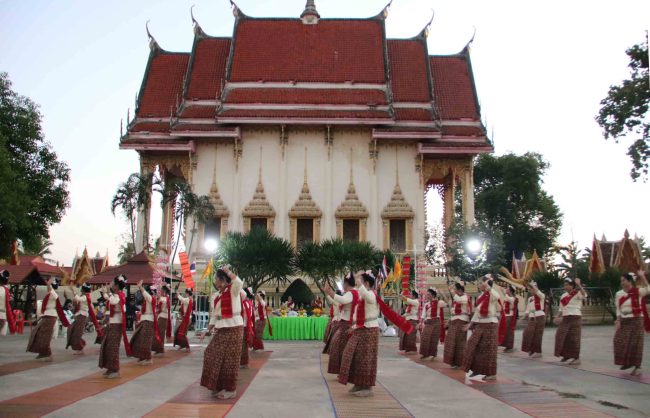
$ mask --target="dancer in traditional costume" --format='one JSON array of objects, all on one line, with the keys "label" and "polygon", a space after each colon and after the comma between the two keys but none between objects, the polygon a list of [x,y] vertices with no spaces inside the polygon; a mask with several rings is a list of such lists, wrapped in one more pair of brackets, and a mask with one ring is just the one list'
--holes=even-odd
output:
[{"label": "dancer in traditional costume", "polygon": [[220,399],[230,399],[237,396],[236,390],[244,329],[241,312],[242,304],[240,295],[243,285],[241,279],[231,272],[229,266],[225,266],[217,270],[216,277],[216,283],[221,292],[213,303],[212,316],[214,320],[208,331],[214,335],[205,350],[202,375],[200,384],[212,391],[215,396]]},{"label": "dancer in traditional costume", "polygon": [[254,327],[255,337],[253,343],[253,351],[264,350],[263,335],[268,322],[269,333],[272,337],[272,328],[266,312],[266,293],[261,289],[256,296],[255,324]]},{"label": "dancer in traditional costume", "polygon": [[583,300],[587,297],[586,291],[582,288],[580,278],[575,279],[567,278],[564,281],[564,292],[560,299],[560,307],[559,315],[554,319],[558,326],[555,337],[555,348],[554,353],[556,357],[560,357],[562,362],[568,362],[572,365],[580,365],[580,359],[581,331],[582,317],[581,313]]},{"label": "dancer in traditional costume", "polygon": [[438,342],[444,343],[446,335],[444,326],[445,322],[444,309],[447,305],[446,300],[439,300],[439,296],[444,299],[444,295],[434,288],[428,288],[426,295],[426,300],[422,315],[422,322],[421,339],[419,353],[421,359],[436,358],[438,353]]},{"label": "dancer in traditional costume", "polygon": [[385,318],[392,322],[401,330],[407,333],[415,332],[413,326],[401,316],[388,307],[373,289],[375,284],[375,276],[369,271],[356,273],[355,279],[359,296],[359,300],[355,307],[353,318],[354,326],[350,337],[345,347],[342,358],[338,380],[342,384],[353,383],[353,387],[350,391],[354,396],[361,397],[373,396],[372,388],[376,382],[379,328],[377,319],[381,310]]},{"label": "dancer in traditional costume", "polygon": [[142,279],[137,285],[144,299],[142,305],[140,313],[140,320],[131,338],[130,343],[133,354],[138,360],[138,364],[144,366],[152,364],[151,356],[153,340],[160,341],[161,338],[156,317],[157,300],[142,286]]},{"label": "dancer in traditional costume", "polygon": [[530,295],[525,313],[528,317],[528,323],[523,333],[521,350],[533,358],[538,358],[542,357],[542,341],[546,320],[545,309],[545,295],[538,288],[536,282],[532,281],[527,284],[527,288]]},{"label": "dancer in traditional costume", "polygon": [[[74,350],[74,354],[83,354],[83,350],[86,345],[86,341],[82,338],[89,316],[98,335],[102,334],[102,331],[95,315],[90,295],[92,289],[89,283],[84,283],[81,287],[81,294],[75,294],[73,298],[74,312],[74,320],[72,325],[68,330],[66,349],[70,347]],[[73,293],[75,292],[74,287],[71,285],[69,286]]]},{"label": "dancer in traditional costume", "polygon": [[103,288],[100,291],[103,298],[108,301],[109,309],[109,324],[106,330],[99,353],[99,369],[105,369],[104,376],[109,379],[120,378],[119,348],[121,339],[124,342],[125,350],[128,357],[132,355],[131,349],[126,332],[126,320],[125,309],[126,299],[123,290],[126,287],[127,279],[125,275],[119,275],[113,279],[109,289]]},{"label": "dancer in traditional costume", "polygon": [[96,315],[97,319],[100,324],[100,331],[102,332],[97,332],[95,342],[95,344],[102,344],[105,335],[109,325],[110,324],[108,311],[104,305],[104,301],[101,295],[98,301],[98,305]]},{"label": "dancer in traditional costume", "polygon": [[36,359],[48,362],[52,361],[51,342],[54,329],[56,325],[57,317],[65,328],[70,325],[63,310],[56,290],[59,285],[57,279],[50,278],[46,281],[47,287],[47,294],[45,295],[41,305],[41,315],[36,326],[32,329],[27,348],[27,352],[38,353]]},{"label": "dancer in traditional costume", "polygon": [[498,328],[498,313],[500,307],[501,293],[499,286],[494,283],[492,277],[488,275],[481,278],[479,282],[479,289],[482,293],[476,300],[474,314],[469,327],[473,332],[467,343],[464,358],[464,372],[472,372],[471,376],[484,375],[484,381],[496,380],[497,368]]},{"label": "dancer in traditional costume", "polygon": [[[332,332],[332,328],[336,325],[335,323],[340,319],[339,314],[339,305],[333,298],[328,295],[325,295],[329,305],[329,309],[328,322],[325,331],[323,339],[325,346],[323,350],[323,354],[327,354],[328,350],[329,344],[333,335]],[[341,295],[342,293],[337,289],[335,294]]]},{"label": "dancer in traditional costume", "polygon": [[254,297],[252,288],[246,288],[241,292],[242,308],[242,316],[244,325],[244,329],[242,341],[242,348],[240,358],[240,368],[244,369],[248,368],[249,360],[249,346],[252,346],[254,338],[254,326],[255,318]]},{"label": "dancer in traditional costume", "polygon": [[444,349],[444,362],[455,368],[462,366],[467,338],[467,328],[472,310],[471,301],[470,297],[465,294],[465,283],[460,281],[448,290],[453,294],[452,299],[451,318],[449,322],[448,331],[446,335]]},{"label": "dancer in traditional costume", "polygon": [[503,307],[501,314],[499,325],[499,346],[505,347],[504,352],[514,352],[514,337],[518,316],[518,298],[517,298],[514,286],[510,285],[506,289],[506,293],[503,297]]},{"label": "dancer in traditional costume", "polygon": [[159,293],[157,300],[157,326],[160,338],[158,339],[154,338],[152,344],[152,350],[156,356],[164,354],[164,348],[165,338],[169,339],[172,337],[171,310],[170,296],[171,292],[169,285],[165,283],[160,286]]},{"label": "dancer in traditional costume", "polygon": [[178,295],[179,302],[181,303],[180,312],[180,320],[174,334],[174,340],[173,345],[190,352],[190,346],[187,334],[191,321],[193,309],[193,291],[191,288],[187,288],[184,293],[185,296]]},{"label": "dancer in traditional costume", "polygon": [[[409,321],[416,330],[419,322],[419,295],[414,289],[412,292],[412,299],[403,294],[401,297],[403,302],[407,305],[403,315],[407,321]],[[399,348],[400,351],[411,352],[416,352],[417,348],[416,344],[417,338],[417,331],[407,334],[403,332],[400,333]]]},{"label": "dancer in traditional costume", "polygon": [[360,299],[359,292],[355,289],[356,281],[352,273],[344,277],[343,286],[344,295],[336,295],[331,288],[327,288],[326,293],[339,305],[339,314],[340,318],[335,324],[331,331],[332,335],[328,349],[329,356],[328,363],[328,373],[335,374],[339,374],[343,353],[349,338],[349,334],[352,323],[351,319],[354,311]]},{"label": "dancer in traditional costume", "polygon": [[6,270],[0,271],[0,335],[7,335],[7,331],[12,335],[16,332],[15,326],[16,326],[11,305],[11,298],[9,290],[7,286],[10,277],[10,273]]},{"label": "dancer in traditional costume", "polygon": [[650,319],[647,308],[647,300],[650,293],[650,286],[644,272],[640,271],[635,273],[626,273],[621,278],[621,290],[617,292],[615,297],[617,313],[616,330],[613,341],[615,364],[620,366],[621,371],[632,368],[631,375],[637,376],[641,374],[644,340],[644,330],[650,333]]}]

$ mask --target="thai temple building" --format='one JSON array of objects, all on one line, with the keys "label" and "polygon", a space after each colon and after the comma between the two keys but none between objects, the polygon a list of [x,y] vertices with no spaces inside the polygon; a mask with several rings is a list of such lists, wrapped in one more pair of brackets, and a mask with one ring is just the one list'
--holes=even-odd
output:
[{"label": "thai temple building", "polygon": [[626,230],[622,239],[617,241],[608,241],[604,235],[599,241],[594,234],[592,246],[592,254],[589,269],[591,273],[599,274],[611,267],[616,268],[622,272],[636,272],[641,269],[647,269],[642,254],[639,239],[635,236],[632,240],[628,231]]},{"label": "thai temple building", "polygon": [[[303,12],[288,18],[249,17],[233,2],[234,23],[231,37],[210,37],[192,15],[194,39],[187,52],[168,52],[149,34],[150,52],[134,114],[120,140],[120,149],[138,151],[142,174],[159,170],[164,181],[179,177],[189,182],[196,194],[209,196],[216,210],[216,217],[198,228],[192,241],[189,227],[185,241],[194,243],[187,251],[192,259],[206,258],[203,242],[208,238],[220,239],[229,231],[245,232],[258,226],[290,241],[297,248],[304,242],[340,237],[347,240],[366,240],[378,247],[404,253],[424,248],[425,193],[435,187],[444,199],[444,223],[449,226],[454,216],[454,194],[460,188],[464,220],[474,222],[473,161],[478,154],[494,151],[483,126],[472,70],[469,43],[457,55],[431,55],[426,42],[430,23],[410,39],[390,39],[385,32],[388,6],[370,18],[330,18],[319,15],[314,1],[308,1]],[[173,208],[164,207],[159,244],[167,247],[172,240]],[[140,252],[149,237],[145,236],[144,216],[139,216],[136,252]]]}]

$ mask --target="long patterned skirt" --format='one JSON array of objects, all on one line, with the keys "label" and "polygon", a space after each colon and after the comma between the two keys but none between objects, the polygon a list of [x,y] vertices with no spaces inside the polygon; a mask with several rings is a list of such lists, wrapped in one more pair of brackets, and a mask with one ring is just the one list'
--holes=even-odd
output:
[{"label": "long patterned skirt", "polygon": [[86,344],[85,340],[82,337],[89,317],[82,315],[78,315],[74,317],[74,321],[72,325],[68,328],[66,349],[71,346],[73,350],[78,351],[83,350]]},{"label": "long patterned skirt", "polygon": [[331,317],[329,317],[327,325],[325,331],[323,339],[323,342],[326,343],[331,336],[331,330],[334,323]]},{"label": "long patterned skirt", "polygon": [[340,321],[335,322],[332,331],[333,335],[331,338],[329,345],[328,374],[339,374],[341,365],[342,357],[349,339],[350,337],[349,333],[351,325],[349,321],[340,320]]},{"label": "long patterned skirt", "polygon": [[130,340],[131,347],[133,356],[137,358],[139,361],[151,359],[152,344],[155,339],[155,332],[153,322],[148,320],[142,320],[138,325]]},{"label": "long patterned skirt", "polygon": [[187,337],[187,329],[185,334],[179,332],[181,329],[182,325],[182,321],[181,320],[181,324],[179,324],[174,333],[174,341],[173,345],[175,346],[179,346],[181,348],[188,348],[190,347],[188,338]]},{"label": "long patterned skirt", "polygon": [[467,331],[463,331],[463,327],[469,323],[461,319],[451,320],[445,340],[444,349],[444,362],[452,366],[461,366],[463,363],[465,349],[467,338]]},{"label": "long patterned skirt", "polygon": [[[340,320],[338,321],[332,321],[330,326],[328,338],[325,341],[325,345],[322,352],[324,354],[330,354],[333,339],[337,330],[340,325],[341,322],[347,322],[349,326],[349,322]],[[328,332],[327,330],[326,333]]]},{"label": "long patterned skirt", "polygon": [[644,340],[643,317],[635,317],[633,318],[621,318],[619,328],[615,333],[613,341],[614,345],[614,360],[615,365],[630,367],[641,367],[644,344]]},{"label": "long patterned skirt", "polygon": [[110,373],[119,372],[120,368],[119,355],[119,351],[122,338],[122,323],[112,323],[106,328],[103,340],[100,348],[99,359],[99,368],[105,368]]},{"label": "long patterned skirt", "polygon": [[48,357],[52,354],[50,346],[57,318],[50,316],[42,316],[39,320],[37,325],[32,329],[26,352],[38,353],[38,358]]},{"label": "long patterned skirt", "polygon": [[400,334],[399,349],[401,351],[412,352],[416,352],[417,350],[416,342],[417,338],[417,331],[418,321],[414,320],[407,321],[412,324],[414,329],[409,335],[403,332]]},{"label": "long patterned skirt", "polygon": [[240,366],[248,365],[249,363],[249,357],[248,344],[247,339],[245,333],[243,333],[242,343],[242,347],[240,357]]},{"label": "long patterned skirt", "polygon": [[95,344],[102,344],[104,336],[106,335],[109,323],[109,318],[107,314],[101,322],[100,320],[100,325],[102,333],[102,336],[98,335],[100,334],[98,333],[95,340]]},{"label": "long patterned skirt", "polygon": [[379,334],[379,328],[360,328],[354,330],[347,344],[343,353],[338,380],[342,384],[352,383],[357,386],[368,387],[375,386],[377,370],[378,342]]},{"label": "long patterned skirt", "polygon": [[463,367],[466,372],[471,371],[477,374],[488,376],[494,376],[497,372],[498,327],[498,323],[478,323],[467,343],[464,359],[464,363]]},{"label": "long patterned skirt", "polygon": [[266,325],[266,319],[259,319],[255,321],[254,327],[255,339],[254,337],[253,348],[256,350],[264,350],[263,336]]},{"label": "long patterned skirt", "polygon": [[440,317],[435,319],[429,319],[425,320],[423,329],[421,332],[421,337],[419,355],[429,357],[427,356],[437,357],[438,349],[438,344],[440,337],[441,327],[440,329],[441,324]]},{"label": "long patterned skirt", "polygon": [[582,317],[578,315],[571,315],[567,316],[563,316],[562,321],[558,327],[555,336],[555,345],[554,354],[556,357],[560,357],[568,359],[578,359],[580,355],[581,337],[581,329]]},{"label": "long patterned skirt", "polygon": [[200,384],[212,391],[219,391],[224,390],[232,392],[236,390],[243,335],[244,331],[242,325],[237,327],[217,328],[215,333],[205,350],[204,355],[203,369]]},{"label": "long patterned skirt", "polygon": [[522,340],[522,351],[528,353],[542,353],[542,341],[546,319],[545,315],[536,317],[529,318],[529,322],[524,330]]},{"label": "long patterned skirt", "polygon": [[158,317],[157,322],[158,320],[158,328],[160,335],[160,341],[154,338],[152,342],[151,350],[157,354],[164,353],[164,347],[168,318]]},{"label": "long patterned skirt", "polygon": [[515,331],[513,328],[512,323],[517,320],[515,316],[506,316],[506,327],[505,338],[500,346],[504,347],[509,350],[513,349],[514,345],[514,337]]}]

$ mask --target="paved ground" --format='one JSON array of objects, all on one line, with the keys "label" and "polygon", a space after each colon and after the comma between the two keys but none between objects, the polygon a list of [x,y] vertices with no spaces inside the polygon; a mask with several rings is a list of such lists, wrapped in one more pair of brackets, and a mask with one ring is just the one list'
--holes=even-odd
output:
[{"label": "paved ground", "polygon": [[[266,347],[271,353],[253,355],[251,370],[245,371],[242,384],[247,386],[236,403],[215,404],[204,390],[197,385],[202,365],[202,346],[197,340],[190,355],[171,352],[163,359],[158,359],[152,368],[136,366],[132,359],[123,359],[123,378],[109,383],[97,375],[97,346],[92,346],[84,356],[73,356],[65,350],[62,336],[53,343],[55,361],[51,363],[34,362],[32,353],[24,353],[28,335],[0,338],[0,416],[102,417],[161,416],[204,416],[265,417],[307,416],[311,417],[402,416],[428,417],[435,415],[458,417],[593,416],[650,417],[650,337],[646,337],[644,368],[649,375],[631,379],[613,365],[611,342],[613,327],[584,327],[582,365],[578,367],[566,367],[550,356],[555,329],[547,329],[544,340],[545,358],[529,359],[519,353],[499,354],[499,379],[494,383],[485,383],[467,379],[463,373],[451,370],[439,362],[418,362],[416,357],[397,353],[397,338],[380,338],[379,378],[375,397],[364,400],[350,397],[334,376],[325,374],[327,357],[319,354],[323,344],[317,341],[267,342]],[[518,332],[516,344],[522,340]]]}]

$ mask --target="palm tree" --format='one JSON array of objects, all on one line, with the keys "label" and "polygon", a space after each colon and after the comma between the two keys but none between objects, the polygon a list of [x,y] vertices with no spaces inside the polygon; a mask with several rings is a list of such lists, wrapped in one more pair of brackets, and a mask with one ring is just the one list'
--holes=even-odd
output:
[{"label": "palm tree", "polygon": [[121,209],[130,224],[132,244],[135,248],[135,226],[138,204],[138,202],[134,186],[131,181],[134,174],[130,175],[126,182],[120,184],[111,202],[111,211],[114,217],[118,208]]},{"label": "palm tree", "polygon": [[120,246],[118,254],[119,264],[123,264],[135,256],[135,248],[133,243],[131,242],[127,242]]}]

